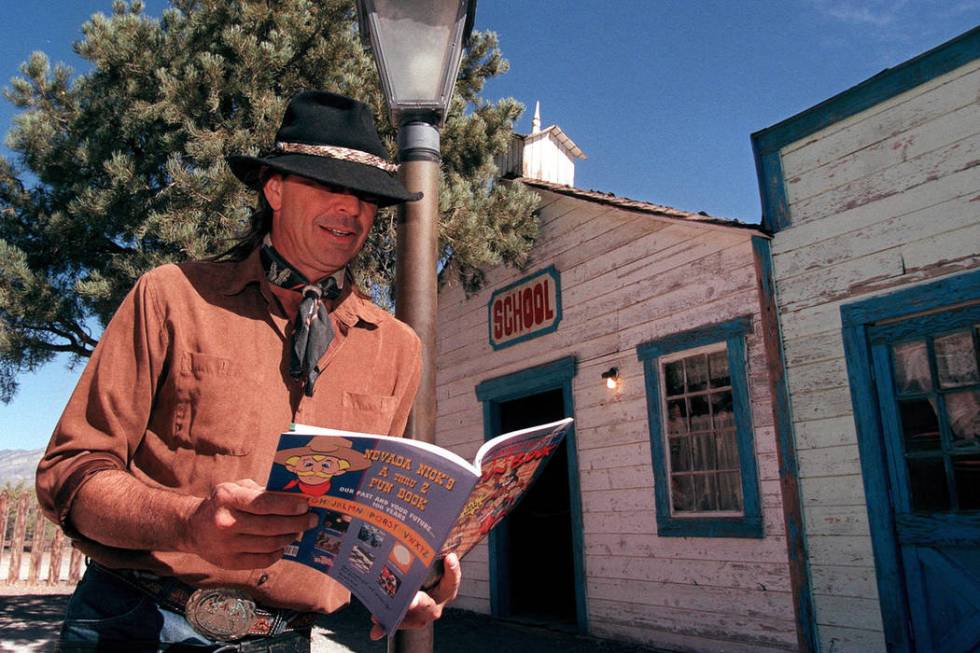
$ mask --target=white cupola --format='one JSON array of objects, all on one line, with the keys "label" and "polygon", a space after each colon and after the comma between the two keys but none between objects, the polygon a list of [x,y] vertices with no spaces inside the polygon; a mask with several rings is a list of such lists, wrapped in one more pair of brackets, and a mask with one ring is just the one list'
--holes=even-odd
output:
[{"label": "white cupola", "polygon": [[556,124],[541,129],[540,110],[540,103],[536,102],[534,115],[532,121],[532,133],[528,135],[515,134],[509,151],[504,157],[498,157],[497,162],[502,177],[523,177],[563,185],[574,186],[575,160],[588,158]]}]

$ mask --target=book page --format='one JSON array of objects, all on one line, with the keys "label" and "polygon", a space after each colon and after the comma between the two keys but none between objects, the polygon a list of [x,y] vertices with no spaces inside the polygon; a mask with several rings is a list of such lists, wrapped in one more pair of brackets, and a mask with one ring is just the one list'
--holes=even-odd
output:
[{"label": "book page", "polygon": [[506,434],[488,441],[478,452],[477,462],[481,467],[481,476],[439,553],[440,558],[453,551],[461,558],[486,536],[515,506],[541,472],[571,427],[573,419],[567,418],[559,421]]},{"label": "book page", "polygon": [[371,611],[388,633],[398,625],[431,566],[440,547],[476,482],[473,472],[429,448],[413,446],[409,440],[353,434],[315,436],[290,433],[281,435],[268,485],[268,490],[305,494],[320,523],[287,548],[284,559],[299,562],[342,583]]}]

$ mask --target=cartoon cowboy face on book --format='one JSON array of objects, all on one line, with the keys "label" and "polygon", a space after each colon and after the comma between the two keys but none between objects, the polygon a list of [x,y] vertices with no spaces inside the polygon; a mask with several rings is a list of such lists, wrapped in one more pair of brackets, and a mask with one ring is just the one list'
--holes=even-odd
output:
[{"label": "cartoon cowboy face on book", "polygon": [[351,442],[344,438],[324,436],[314,439],[306,446],[282,450],[275,455],[275,462],[298,476],[281,488],[285,491],[296,487],[306,496],[319,497],[329,492],[331,479],[348,472],[363,470],[370,466],[370,461],[359,452],[351,448]]}]

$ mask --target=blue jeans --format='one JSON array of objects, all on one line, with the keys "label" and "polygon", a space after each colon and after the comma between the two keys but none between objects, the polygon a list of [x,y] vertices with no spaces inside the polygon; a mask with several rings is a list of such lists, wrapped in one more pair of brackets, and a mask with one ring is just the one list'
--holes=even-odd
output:
[{"label": "blue jeans", "polygon": [[154,653],[164,651],[170,653],[207,651],[216,653],[230,651],[277,653],[290,653],[309,652],[309,633],[301,631],[290,631],[274,637],[254,638],[228,644],[209,640],[195,631],[182,615],[159,606],[152,597],[95,565],[89,565],[68,604],[60,636],[59,651],[67,652],[98,651],[118,651]]}]

